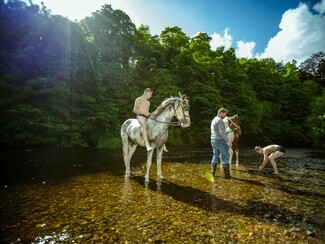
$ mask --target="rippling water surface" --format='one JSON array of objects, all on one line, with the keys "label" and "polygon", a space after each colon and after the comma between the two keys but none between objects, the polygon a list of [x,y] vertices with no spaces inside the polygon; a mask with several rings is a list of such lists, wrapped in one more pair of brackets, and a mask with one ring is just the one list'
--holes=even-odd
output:
[{"label": "rippling water surface", "polygon": [[209,172],[211,155],[211,148],[203,148],[169,147],[169,153],[164,154],[162,167],[164,180],[156,180],[156,163],[152,165],[149,184],[144,182],[146,152],[140,147],[132,160],[132,177],[127,180],[124,176],[124,167],[120,149],[90,149],[56,150],[2,151],[0,201],[0,243],[40,243],[71,242],[84,243],[91,242],[114,243],[269,243],[275,242],[298,243],[321,243],[325,241],[325,169],[324,152],[311,149],[289,149],[285,157],[279,159],[278,164],[280,175],[274,176],[269,165],[264,173],[255,172],[262,158],[250,149],[241,149],[239,168],[232,166],[232,180],[224,179],[222,169],[218,170],[216,178],[212,178]]}]

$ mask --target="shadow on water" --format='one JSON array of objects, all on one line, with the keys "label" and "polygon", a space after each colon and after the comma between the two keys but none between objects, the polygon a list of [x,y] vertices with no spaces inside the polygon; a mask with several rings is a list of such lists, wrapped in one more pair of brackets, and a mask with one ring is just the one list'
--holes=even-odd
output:
[{"label": "shadow on water", "polygon": [[[304,183],[302,183],[298,180],[294,180],[295,176],[297,176],[301,177],[301,175],[285,173],[280,172],[282,173],[279,175],[276,175],[272,174],[272,170],[268,170],[267,172],[261,172],[255,169],[245,170],[236,169],[237,172],[240,172],[247,173],[253,176],[261,176],[278,180],[278,182],[273,184],[275,186],[269,186],[269,188],[273,188],[284,192],[298,194],[298,195],[309,196],[325,197],[325,194],[323,194],[307,191],[309,192],[302,191],[288,186],[284,186],[277,183],[287,182],[289,182],[304,185]],[[263,186],[264,184],[263,183],[251,180],[235,178],[233,176],[233,179],[246,182],[252,184],[259,186]],[[309,182],[308,185],[323,187],[325,186],[324,184],[318,184],[314,182]],[[315,178],[315,176],[308,176],[304,175],[305,178]],[[280,176],[283,175],[290,178],[284,178]]]},{"label": "shadow on water", "polygon": [[[252,217],[264,222],[269,221],[284,224],[302,223],[303,222],[310,226],[320,226],[320,224],[312,220],[308,220],[305,216],[287,210],[275,205],[259,201],[250,201],[248,205],[244,206],[239,205],[233,202],[221,199],[208,192],[203,191],[189,186],[182,186],[167,180],[160,180],[156,181],[152,180],[148,183],[144,181],[143,177],[135,176],[130,179],[132,179],[144,187],[158,193],[167,194],[177,201],[179,201],[216,214],[223,211],[237,215],[242,215],[248,217]],[[324,225],[320,228],[324,229]]]},{"label": "shadow on water", "polygon": [[303,196],[307,196],[312,197],[310,196],[316,197],[320,197],[325,198],[325,195],[316,192],[312,192],[302,191],[298,189],[288,186],[283,186],[285,185],[277,184],[286,181],[288,181],[278,176],[278,182],[274,182],[271,184],[269,184],[267,185],[261,182],[247,179],[242,179],[234,177],[232,177],[232,180],[235,180],[240,182],[244,182],[258,186],[265,187],[272,189],[278,190],[283,192],[288,193],[295,194]]}]

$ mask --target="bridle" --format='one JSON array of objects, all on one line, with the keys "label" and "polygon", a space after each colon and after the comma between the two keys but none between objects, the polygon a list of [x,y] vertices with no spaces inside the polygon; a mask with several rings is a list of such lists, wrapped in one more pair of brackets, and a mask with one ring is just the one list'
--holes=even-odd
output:
[{"label": "bridle", "polygon": [[[182,106],[182,102],[178,99],[175,99],[175,101],[173,103],[174,112],[174,116],[178,118],[179,121],[177,122],[181,123],[185,121],[189,118],[190,118],[187,112],[187,114],[184,112],[187,111],[187,108],[184,109],[185,106]],[[178,101],[179,101],[179,104],[175,110],[175,102]]]},{"label": "bridle", "polygon": [[[240,126],[238,125],[234,122],[233,121],[229,116],[228,119],[228,120],[231,122],[228,126],[237,137],[240,136],[236,134],[238,133],[236,133],[239,128],[240,130]],[[231,128],[232,124],[235,128],[233,129]],[[229,133],[232,131],[228,132]]]},{"label": "bridle", "polygon": [[[173,122],[161,121],[154,118],[150,117],[149,118],[157,122],[162,123],[168,124],[172,126],[180,126],[182,122],[186,122],[188,118],[191,118],[183,111],[185,110],[181,103],[180,99],[175,99],[173,103],[174,116],[177,118],[178,118],[178,120],[177,122]],[[179,104],[175,110],[175,102],[178,101],[179,101]]]}]

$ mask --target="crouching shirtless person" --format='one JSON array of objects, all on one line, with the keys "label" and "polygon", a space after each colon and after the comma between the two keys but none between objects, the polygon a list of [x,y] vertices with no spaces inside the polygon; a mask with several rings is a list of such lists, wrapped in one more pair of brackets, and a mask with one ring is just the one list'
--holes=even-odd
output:
[{"label": "crouching shirtless person", "polygon": [[271,162],[274,172],[273,174],[277,174],[279,173],[278,171],[276,162],[274,160],[282,156],[286,153],[286,149],[284,147],[277,145],[270,145],[268,146],[263,148],[259,146],[256,146],[255,148],[255,152],[265,155],[262,163],[258,169],[261,172],[269,160]]},{"label": "crouching shirtless person", "polygon": [[149,110],[150,106],[150,102],[148,101],[152,96],[153,92],[151,88],[146,88],[142,96],[137,98],[134,105],[133,112],[137,114],[137,119],[140,125],[141,125],[142,133],[144,138],[147,151],[153,150],[154,148],[150,146],[147,133],[147,120],[150,114]]}]

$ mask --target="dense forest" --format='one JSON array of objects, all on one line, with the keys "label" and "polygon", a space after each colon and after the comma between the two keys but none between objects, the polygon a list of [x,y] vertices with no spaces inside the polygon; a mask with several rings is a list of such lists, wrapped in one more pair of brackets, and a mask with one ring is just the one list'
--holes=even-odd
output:
[{"label": "dense forest", "polygon": [[120,10],[114,10],[110,5],[106,5],[81,21],[75,22],[59,15],[54,15],[43,5],[39,6],[16,0],[5,1],[0,0],[0,90],[1,94],[0,143],[2,147],[38,147],[42,146],[69,147],[109,147],[122,145],[119,135],[120,125],[127,119],[135,116],[132,111],[135,98],[141,95],[146,87],[154,89],[154,96],[150,99],[152,112],[166,97],[175,96],[180,92],[187,95],[190,103],[191,127],[184,129],[170,127],[169,145],[184,144],[206,145],[210,144],[210,122],[220,107],[228,108],[230,115],[239,114],[240,125],[243,131],[241,138],[242,145],[266,144],[274,142],[286,146],[312,146],[325,147],[325,95],[324,91],[325,69],[325,52],[321,49],[299,65],[294,61],[285,64],[276,62],[272,59],[237,58],[233,48],[226,50],[224,46],[212,51],[210,47],[211,37],[206,33],[200,33],[193,37],[189,37],[178,27],[167,27],[158,35],[151,35],[148,26],[136,27],[127,14]]}]

